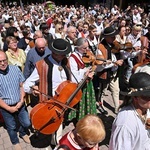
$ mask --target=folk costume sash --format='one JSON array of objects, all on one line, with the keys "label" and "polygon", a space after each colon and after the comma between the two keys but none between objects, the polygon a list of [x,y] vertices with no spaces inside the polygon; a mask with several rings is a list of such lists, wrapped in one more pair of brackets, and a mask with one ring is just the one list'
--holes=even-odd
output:
[{"label": "folk costume sash", "polygon": [[[53,96],[52,91],[52,76],[53,68],[53,64],[49,61],[48,56],[46,57],[45,58],[41,60],[36,63],[36,67],[40,78],[39,79],[39,91],[41,91],[41,92],[50,96]],[[67,78],[67,80],[70,80],[70,74],[68,68],[67,69],[66,65],[62,64],[62,68],[63,68],[66,74]],[[40,94],[39,98],[40,102],[48,100],[47,99],[47,97],[46,97],[41,94]]]},{"label": "folk costume sash", "polygon": [[76,55],[72,53],[70,57],[73,57],[75,60],[78,66],[78,70],[81,69],[82,69],[86,66],[85,65],[82,61],[83,60],[79,60],[79,57],[78,59]]}]

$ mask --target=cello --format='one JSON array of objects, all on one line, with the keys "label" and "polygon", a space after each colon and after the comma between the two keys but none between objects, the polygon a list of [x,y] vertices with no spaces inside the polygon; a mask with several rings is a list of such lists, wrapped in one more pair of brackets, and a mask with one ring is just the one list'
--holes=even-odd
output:
[{"label": "cello", "polygon": [[[60,84],[55,92],[56,94],[51,99],[46,101],[47,102],[42,102],[38,104],[34,107],[33,108],[30,113],[30,116],[33,127],[36,131],[45,134],[51,134],[55,132],[59,127],[62,122],[63,122],[64,118],[64,112],[69,108],[64,106],[66,105],[67,106],[72,107],[76,105],[80,100],[82,96],[82,92],[81,89],[84,85],[85,84],[87,79],[88,79],[88,77],[87,75],[79,85],[70,81],[65,81]],[[59,104],[60,103],[55,102],[55,100],[60,101],[61,103]],[[64,105],[62,105],[60,104],[63,103]]]}]

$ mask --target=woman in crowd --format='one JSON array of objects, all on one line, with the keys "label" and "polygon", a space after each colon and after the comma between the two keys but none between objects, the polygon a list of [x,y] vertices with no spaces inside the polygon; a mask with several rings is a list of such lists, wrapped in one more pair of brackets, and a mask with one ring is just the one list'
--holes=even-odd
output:
[{"label": "woman in crowd", "polygon": [[11,36],[9,36],[6,38],[6,42],[8,46],[8,51],[7,49],[6,54],[8,58],[8,63],[14,65],[18,66],[22,71],[23,71],[26,59],[26,55],[24,51],[22,49],[18,48],[17,44],[18,42],[16,38]]},{"label": "woman in crowd", "polygon": [[[15,27],[9,27],[6,31],[6,37],[11,36],[15,37],[16,38],[18,42],[17,43],[18,48],[19,48],[23,49],[23,45],[21,41],[20,42],[19,32],[18,34],[18,29]],[[4,42],[3,50],[6,51],[8,50],[8,46],[6,42]]]},{"label": "woman in crowd", "polygon": [[93,54],[97,54],[96,53],[98,42],[98,40],[96,36],[97,30],[96,26],[94,25],[90,25],[89,28],[89,36],[88,34],[87,38],[89,42],[89,46],[91,50],[93,53]]},{"label": "woman in crowd", "polygon": [[63,31],[63,25],[61,23],[57,23],[55,26],[55,32],[54,37],[57,38],[63,38],[64,40],[65,33]]},{"label": "woman in crowd", "polygon": [[[86,72],[90,72],[91,76],[91,78],[94,74],[94,72],[90,69],[91,67],[90,62],[84,62],[82,58],[85,53],[86,55],[87,51],[91,51],[89,49],[89,44],[87,39],[85,38],[78,38],[76,42],[76,48],[74,52],[71,55],[69,59],[70,66],[72,74],[73,74],[72,81],[78,83],[80,83],[86,76]],[[71,111],[68,118],[70,120],[74,118],[76,118],[76,122],[77,121],[85,116],[85,115],[90,114],[97,114],[96,105],[96,100],[93,85],[92,80],[88,81],[86,85],[84,86],[83,91],[82,99],[76,106],[78,111],[74,112],[75,111]]]}]

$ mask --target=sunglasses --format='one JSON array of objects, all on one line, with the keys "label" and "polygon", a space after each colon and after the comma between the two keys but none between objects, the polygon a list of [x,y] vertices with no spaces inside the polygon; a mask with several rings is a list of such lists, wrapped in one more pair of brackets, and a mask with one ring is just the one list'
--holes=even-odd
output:
[{"label": "sunglasses", "polygon": [[130,31],[130,29],[126,29],[126,31]]}]

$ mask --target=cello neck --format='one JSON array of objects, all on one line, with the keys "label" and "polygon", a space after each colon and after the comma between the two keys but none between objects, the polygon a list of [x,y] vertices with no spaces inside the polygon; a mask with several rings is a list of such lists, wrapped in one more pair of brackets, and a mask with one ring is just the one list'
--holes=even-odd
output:
[{"label": "cello neck", "polygon": [[76,90],[74,92],[69,98],[66,103],[67,104],[69,105],[70,104],[72,100],[76,95],[79,91],[80,90],[82,89],[86,82],[86,80],[90,77],[86,76],[78,85]]}]

